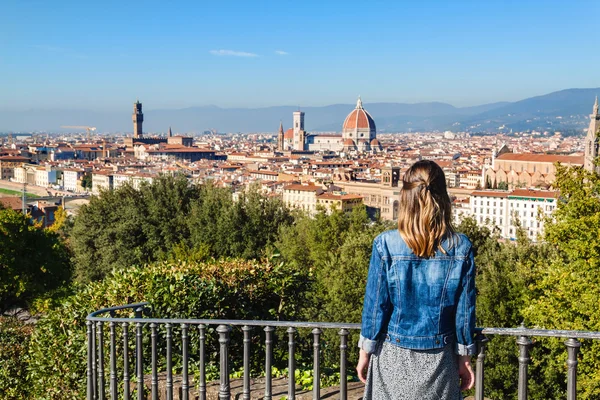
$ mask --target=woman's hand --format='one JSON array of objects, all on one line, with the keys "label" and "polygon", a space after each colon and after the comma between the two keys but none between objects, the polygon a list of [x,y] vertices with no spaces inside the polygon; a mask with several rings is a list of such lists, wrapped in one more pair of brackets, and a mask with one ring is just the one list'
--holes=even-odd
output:
[{"label": "woman's hand", "polygon": [[460,388],[462,392],[463,391],[470,389],[474,386],[474,374],[471,365],[471,356],[459,356],[458,361],[458,367],[460,380],[461,384]]},{"label": "woman's hand", "polygon": [[370,354],[366,353],[365,351],[361,349],[360,352],[359,359],[356,370],[357,370],[358,376],[361,382],[366,383],[366,377],[368,369],[370,357]]}]

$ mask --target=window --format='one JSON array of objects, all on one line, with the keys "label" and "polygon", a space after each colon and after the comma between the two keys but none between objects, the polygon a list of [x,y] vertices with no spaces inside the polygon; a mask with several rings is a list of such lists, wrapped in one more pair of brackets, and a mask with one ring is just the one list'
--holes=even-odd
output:
[{"label": "window", "polygon": [[490,204],[489,200],[488,202],[487,200],[487,206],[491,205]]},{"label": "window", "polygon": [[501,216],[499,219],[499,224],[502,225],[503,224],[503,220]]},{"label": "window", "polygon": [[496,207],[496,203],[494,200],[493,205],[495,207]]}]

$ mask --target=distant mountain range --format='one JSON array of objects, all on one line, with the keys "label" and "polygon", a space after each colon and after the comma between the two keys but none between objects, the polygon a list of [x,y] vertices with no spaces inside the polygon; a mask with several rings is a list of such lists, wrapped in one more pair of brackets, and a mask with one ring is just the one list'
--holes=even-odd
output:
[{"label": "distant mountain range", "polygon": [[[404,103],[364,103],[365,107],[374,118],[379,132],[408,132],[440,130],[487,132],[537,130],[541,131],[582,130],[587,126],[596,95],[600,94],[600,88],[568,89],[514,102],[502,102],[459,108],[446,103],[436,102],[408,104]],[[152,109],[147,104],[144,113],[144,132],[166,132],[171,125],[174,132],[189,133],[200,133],[206,130],[215,129],[220,132],[276,132],[280,119],[286,129],[291,127],[292,113],[298,107],[288,106],[279,106],[260,108],[222,108],[214,106],[193,107],[182,109]],[[131,109],[115,112],[97,112],[89,110],[32,110],[19,112],[0,110],[0,132],[25,132],[38,131],[61,132],[60,125],[88,125],[97,127],[99,132],[132,132]],[[321,107],[303,107],[308,132],[327,131],[339,132],[346,116],[354,108],[355,104],[337,104]]]}]

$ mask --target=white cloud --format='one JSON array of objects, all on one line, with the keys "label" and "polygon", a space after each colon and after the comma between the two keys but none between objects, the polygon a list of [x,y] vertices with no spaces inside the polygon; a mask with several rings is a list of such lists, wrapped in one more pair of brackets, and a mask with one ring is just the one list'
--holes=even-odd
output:
[{"label": "white cloud", "polygon": [[237,51],[230,50],[226,50],[220,49],[222,50],[211,50],[210,53],[214,55],[221,56],[226,56],[245,57],[258,57],[258,55],[254,53]]},{"label": "white cloud", "polygon": [[280,50],[276,50],[275,53],[279,55],[289,55],[289,53],[285,51]]}]

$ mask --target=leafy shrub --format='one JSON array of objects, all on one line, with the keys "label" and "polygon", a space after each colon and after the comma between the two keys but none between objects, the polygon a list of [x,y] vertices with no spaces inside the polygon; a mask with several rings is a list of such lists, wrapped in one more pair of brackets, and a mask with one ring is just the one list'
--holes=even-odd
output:
[{"label": "leafy shrub", "polygon": [[7,400],[27,398],[28,384],[26,366],[26,355],[30,337],[33,329],[32,325],[26,325],[20,322],[15,318],[0,317],[0,393],[3,399]]},{"label": "leafy shrub", "polygon": [[71,277],[71,268],[67,249],[58,234],[33,225],[27,216],[15,211],[7,209],[0,209],[0,311],[14,304],[23,305],[40,295],[58,288],[69,282]]},{"label": "leafy shrub", "polygon": [[[91,312],[110,306],[146,301],[150,303],[153,316],[164,318],[288,319],[292,319],[296,312],[290,299],[296,292],[302,292],[307,278],[293,269],[266,261],[261,263],[236,260],[225,260],[209,263],[174,263],[163,262],[145,266],[113,271],[104,281],[89,284],[39,321],[31,340],[29,372],[33,393],[36,399],[62,399],[83,398],[85,394],[87,358],[85,316]],[[211,330],[207,331],[207,356],[209,360],[217,360],[216,334]],[[190,344],[191,366],[195,364],[197,353],[197,329],[190,329]],[[231,343],[231,354],[241,354],[241,332],[233,331]],[[180,340],[174,340],[174,364],[177,371],[181,364]],[[149,357],[148,328],[145,327],[144,355]],[[133,349],[134,332],[131,327],[129,350]],[[164,350],[164,331],[161,331],[160,349]],[[108,327],[105,326],[105,345],[108,346]],[[174,327],[174,337],[180,334],[180,327]],[[164,369],[164,354],[158,364]],[[119,326],[116,334],[121,335],[122,330]],[[255,336],[254,345],[261,343]],[[144,365],[149,366],[149,360],[145,360]],[[123,365],[120,358],[118,365]]]}]

